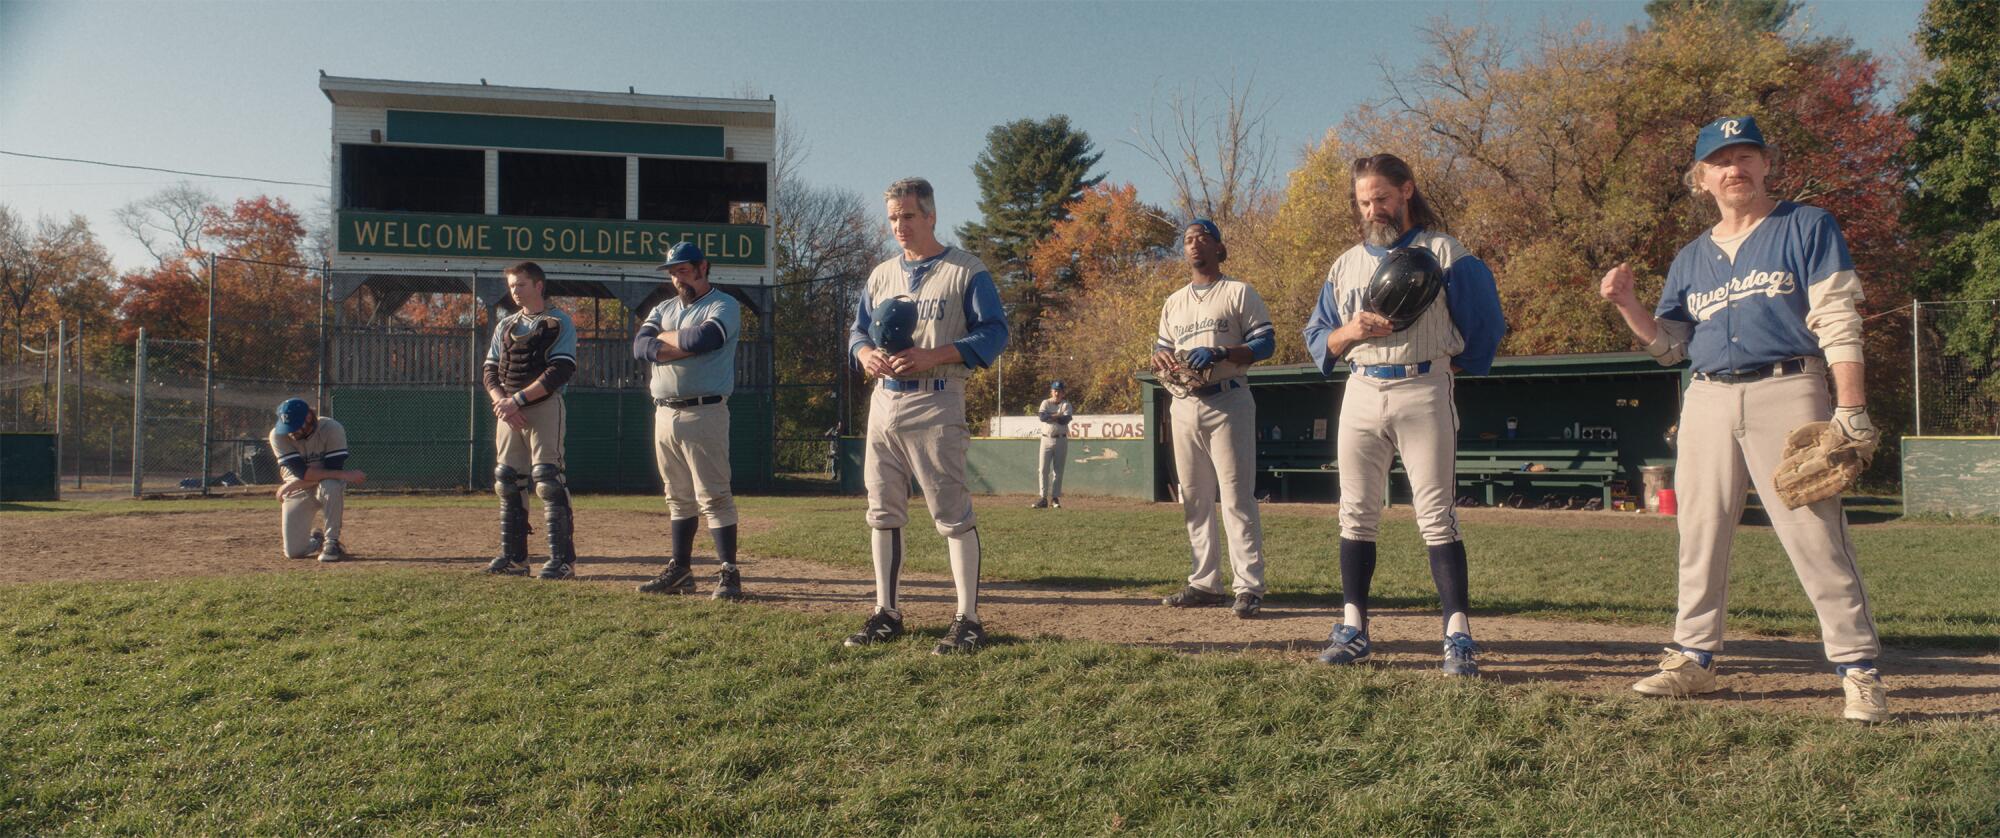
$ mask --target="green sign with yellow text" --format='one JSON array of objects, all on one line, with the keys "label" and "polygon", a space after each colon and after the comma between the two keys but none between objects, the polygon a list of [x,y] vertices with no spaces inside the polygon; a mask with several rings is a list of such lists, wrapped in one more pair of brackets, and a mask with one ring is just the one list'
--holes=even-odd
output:
[{"label": "green sign with yellow text", "polygon": [[714,265],[765,266],[767,229],[760,225],[732,225],[468,215],[341,211],[337,217],[339,253],[657,264],[669,248],[682,241],[694,242]]}]

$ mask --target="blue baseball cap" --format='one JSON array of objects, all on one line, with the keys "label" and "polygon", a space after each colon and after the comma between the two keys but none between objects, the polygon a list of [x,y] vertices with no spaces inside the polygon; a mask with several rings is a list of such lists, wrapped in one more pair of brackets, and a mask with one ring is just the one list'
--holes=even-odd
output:
[{"label": "blue baseball cap", "polygon": [[1064,382],[1060,380],[1053,380],[1050,385],[1050,389],[1055,390],[1064,390],[1065,388]]},{"label": "blue baseball cap", "polygon": [[1753,144],[1761,148],[1766,147],[1766,142],[1754,118],[1750,116],[1720,118],[1703,127],[1697,137],[1694,150],[1694,162],[1702,161],[1719,149],[1737,144]]},{"label": "blue baseball cap", "polygon": [[1190,221],[1182,228],[1184,233],[1187,228],[1200,227],[1219,245],[1223,244],[1223,239],[1218,226],[1211,220],[1204,218],[1198,218]]},{"label": "blue baseball cap", "polygon": [[287,400],[279,405],[276,412],[277,420],[273,431],[281,435],[293,433],[305,424],[312,411],[310,405],[302,399],[295,398]]},{"label": "blue baseball cap", "polygon": [[705,256],[698,246],[691,242],[681,242],[674,245],[669,251],[664,262],[657,267],[658,270],[664,270],[678,264],[691,263],[697,263],[706,261]]}]

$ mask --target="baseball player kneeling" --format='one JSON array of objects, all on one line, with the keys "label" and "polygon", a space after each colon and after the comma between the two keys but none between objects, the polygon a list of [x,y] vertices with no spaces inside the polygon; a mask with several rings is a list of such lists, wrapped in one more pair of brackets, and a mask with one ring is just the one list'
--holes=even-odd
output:
[{"label": "baseball player kneeling", "polygon": [[1183,252],[1192,274],[1189,284],[1171,294],[1163,305],[1152,364],[1163,376],[1182,366],[1206,372],[1206,383],[1174,399],[1169,413],[1173,452],[1192,557],[1192,569],[1184,589],[1162,600],[1169,607],[1219,606],[1231,600],[1222,590],[1220,542],[1217,531],[1217,505],[1225,516],[1235,596],[1232,610],[1243,619],[1257,615],[1266,590],[1260,514],[1255,501],[1256,410],[1245,378],[1248,367],[1275,352],[1275,333],[1266,304],[1249,284],[1223,275],[1220,266],[1228,256],[1219,229],[1211,220],[1197,219],[1183,229]]},{"label": "baseball player kneeling", "polygon": [[[1774,155],[1751,116],[1719,119],[1700,130],[1685,181],[1693,195],[1708,194],[1721,216],[1717,224],[1682,249],[1671,263],[1660,300],[1650,313],[1636,301],[1633,272],[1623,264],[1606,273],[1600,288],[1650,354],[1667,366],[1688,359],[1695,373],[1683,396],[1674,476],[1679,530],[1678,613],[1674,637],[1659,672],[1636,683],[1633,689],[1647,695],[1685,696],[1718,690],[1714,655],[1722,649],[1727,577],[1733,536],[1744,507],[1746,485],[1753,486],[1818,615],[1825,650],[1845,688],[1845,718],[1873,722],[1889,718],[1885,691],[1874,661],[1881,649],[1838,494],[1793,508],[1783,501],[1775,473],[1792,432],[1807,423],[1831,419],[1832,432],[1870,452],[1878,436],[1866,412],[1860,284],[1838,223],[1823,209],[1772,198],[1764,189]],[[1827,384],[1829,368],[1834,381],[1831,404]]]},{"label": "baseball player kneeling", "polygon": [[1336,449],[1340,490],[1340,565],[1344,611],[1318,661],[1332,665],[1363,662],[1372,654],[1367,629],[1369,591],[1376,565],[1379,521],[1386,499],[1392,458],[1400,454],[1412,488],[1412,502],[1444,613],[1443,670],[1453,675],[1476,676],[1475,645],[1470,634],[1467,554],[1455,517],[1457,417],[1452,386],[1456,372],[1485,374],[1506,331],[1494,278],[1486,265],[1454,238],[1440,231],[1441,222],[1418,188],[1408,164],[1391,154],[1380,154],[1356,160],[1352,170],[1355,206],[1362,224],[1363,241],[1342,254],[1332,265],[1304,335],[1313,360],[1328,377],[1344,361],[1349,370],[1340,405]]},{"label": "baseball player kneeling", "polygon": [[727,399],[733,390],[741,310],[736,300],[708,282],[709,263],[696,244],[685,242],[674,245],[660,269],[668,274],[676,294],[655,306],[633,340],[634,358],[651,365],[650,392],[656,406],[654,450],[670,513],[671,558],[659,577],[637,586],[642,593],[690,594],[696,589],[689,563],[698,522],[705,519],[721,565],[714,599],[736,600],[743,597],[737,559],[737,513],[732,494],[729,437],[731,419]]},{"label": "baseball player kneeling", "polygon": [[[282,501],[281,528],[284,556],[300,560],[316,554],[320,562],[338,562],[348,557],[341,543],[345,487],[366,480],[363,471],[343,468],[349,455],[343,426],[332,418],[319,416],[305,400],[293,398],[277,407],[277,419],[268,441],[285,479],[274,495]],[[312,529],[315,513],[324,517],[325,531]]]},{"label": "baseball player kneeling", "polygon": [[544,271],[534,262],[521,262],[506,271],[509,295],[519,308],[496,323],[483,370],[484,385],[497,418],[495,489],[501,500],[502,552],[485,569],[494,574],[525,574],[527,570],[527,495],[530,484],[542,501],[551,556],[539,571],[539,579],[564,580],[574,576],[573,516],[564,473],[564,438],[567,420],[561,391],[576,369],[577,332],[568,314],[548,304]]},{"label": "baseball player kneeling", "polygon": [[980,543],[965,474],[970,435],[966,424],[964,388],[972,369],[992,365],[1008,343],[1008,326],[1000,298],[989,272],[977,257],[938,242],[933,188],[925,179],[911,178],[893,183],[885,193],[886,215],[903,255],[880,263],[870,274],[857,309],[850,337],[850,352],[863,371],[878,380],[868,410],[864,468],[877,603],[861,631],[845,639],[852,648],[888,641],[905,632],[897,597],[911,479],[921,487],[936,529],[946,538],[957,597],[957,614],[934,653],[974,652],[986,636],[977,614]]}]

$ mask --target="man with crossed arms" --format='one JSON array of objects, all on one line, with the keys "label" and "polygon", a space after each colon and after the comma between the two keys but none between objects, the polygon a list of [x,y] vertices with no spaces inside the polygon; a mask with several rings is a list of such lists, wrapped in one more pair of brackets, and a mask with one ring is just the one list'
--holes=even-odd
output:
[{"label": "man with crossed arms", "polygon": [[1040,497],[1030,508],[1061,508],[1060,496],[1070,427],[1074,414],[1074,406],[1064,397],[1065,385],[1061,380],[1051,382],[1049,396],[1038,407],[1038,417],[1042,424],[1042,432],[1039,450],[1039,483]]},{"label": "man with crossed arms", "polygon": [[673,245],[660,269],[666,273],[676,293],[654,308],[633,339],[634,358],[651,365],[650,392],[655,404],[655,453],[670,515],[671,557],[659,577],[637,586],[642,593],[693,594],[696,585],[689,565],[698,521],[705,519],[721,565],[714,600],[739,600],[743,597],[737,559],[737,512],[731,488],[730,439],[731,415],[726,401],[735,384],[735,358],[740,328],[740,307],[735,299],[708,282],[709,264],[700,248],[688,241]]}]

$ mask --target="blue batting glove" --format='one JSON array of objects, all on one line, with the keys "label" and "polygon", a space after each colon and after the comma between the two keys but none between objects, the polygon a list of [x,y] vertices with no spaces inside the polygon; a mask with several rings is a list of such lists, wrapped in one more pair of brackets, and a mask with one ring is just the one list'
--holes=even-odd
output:
[{"label": "blue batting glove", "polygon": [[1188,366],[1193,369],[1198,370],[1206,369],[1215,365],[1224,355],[1223,351],[1210,347],[1199,347],[1189,351]]}]

